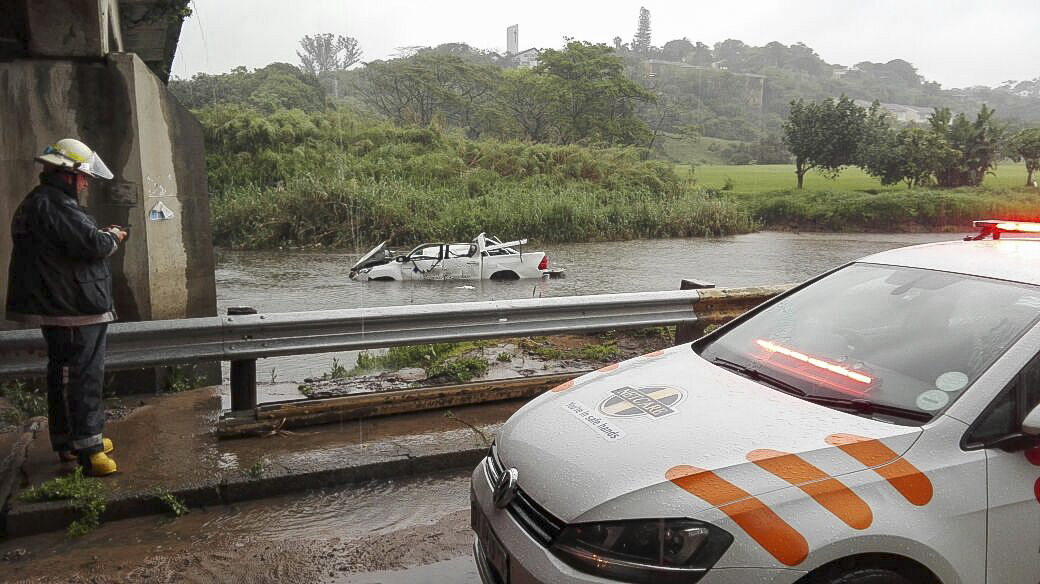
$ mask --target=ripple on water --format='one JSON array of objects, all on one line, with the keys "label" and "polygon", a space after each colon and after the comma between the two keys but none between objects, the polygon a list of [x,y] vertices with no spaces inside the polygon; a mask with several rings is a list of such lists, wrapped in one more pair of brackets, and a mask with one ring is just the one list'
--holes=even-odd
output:
[{"label": "ripple on water", "polygon": [[449,513],[469,507],[469,471],[399,481],[376,481],[344,489],[329,489],[312,492],[304,496],[277,499],[266,502],[255,502],[233,507],[232,511],[209,517],[201,526],[203,530],[220,532],[226,535],[250,535],[258,537],[325,539],[337,537],[343,539],[383,534],[413,526],[429,524]]}]

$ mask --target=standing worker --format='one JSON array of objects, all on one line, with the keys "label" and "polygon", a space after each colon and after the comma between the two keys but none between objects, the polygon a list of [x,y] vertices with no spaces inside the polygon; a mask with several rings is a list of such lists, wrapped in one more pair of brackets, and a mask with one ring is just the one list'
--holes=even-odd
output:
[{"label": "standing worker", "polygon": [[113,449],[112,441],[102,437],[104,415],[102,399],[107,326],[115,317],[112,296],[112,282],[107,259],[127,236],[126,229],[115,226],[99,229],[95,221],[79,203],[79,196],[87,187],[89,177],[111,179],[113,175],[94,151],[78,140],[62,139],[35,158],[44,166],[39,185],[30,192],[16,210],[12,223],[13,251],[10,266],[6,318],[41,328],[48,350],[47,382],[49,431],[52,447],[63,461],[78,460],[87,476],[101,476],[116,472],[116,463],[106,454]]}]

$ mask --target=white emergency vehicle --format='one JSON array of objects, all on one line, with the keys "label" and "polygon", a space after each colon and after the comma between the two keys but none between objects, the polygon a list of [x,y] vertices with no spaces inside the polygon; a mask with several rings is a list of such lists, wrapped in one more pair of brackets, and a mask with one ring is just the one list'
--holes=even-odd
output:
[{"label": "white emergency vehicle", "polygon": [[879,253],[830,271],[764,304],[697,341],[622,362],[560,386],[526,404],[500,430],[491,451],[472,475],[472,518],[477,566],[485,584],[571,583],[742,584],[1037,584],[1040,574],[1040,241],[1010,236],[1013,232],[1040,232],[1040,224],[982,220],[980,234],[965,241],[921,245]]}]

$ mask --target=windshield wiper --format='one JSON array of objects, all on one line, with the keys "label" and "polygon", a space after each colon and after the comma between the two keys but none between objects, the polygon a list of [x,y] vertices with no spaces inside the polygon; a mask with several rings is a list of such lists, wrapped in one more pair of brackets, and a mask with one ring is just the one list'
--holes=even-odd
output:
[{"label": "windshield wiper", "polygon": [[719,357],[713,359],[713,363],[750,379],[766,384],[783,392],[796,396],[812,403],[856,414],[869,415],[878,414],[924,422],[931,420],[933,416],[929,413],[893,405],[882,404],[863,399],[847,398],[807,394],[804,390],[761,371],[723,358]]},{"label": "windshield wiper", "polygon": [[743,376],[756,381],[762,382],[786,393],[800,397],[806,397],[806,392],[795,386],[763,372],[720,357],[715,357],[712,362],[719,366],[730,370]]},{"label": "windshield wiper", "polygon": [[878,414],[925,422],[931,420],[933,416],[931,413],[906,408],[899,406],[879,403],[864,399],[845,398],[839,397],[816,395],[806,395],[802,398],[812,403],[843,410],[847,410],[851,413],[869,415]]}]

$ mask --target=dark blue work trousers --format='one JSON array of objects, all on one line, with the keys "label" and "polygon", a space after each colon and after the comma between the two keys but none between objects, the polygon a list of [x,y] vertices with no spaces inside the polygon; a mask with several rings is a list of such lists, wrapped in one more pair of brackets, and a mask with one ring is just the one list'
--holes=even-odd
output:
[{"label": "dark blue work trousers", "polygon": [[47,373],[49,430],[52,447],[55,451],[71,450],[87,455],[102,451],[102,431],[104,423],[103,386],[107,323],[82,326],[68,327],[43,326],[41,330],[48,347],[48,362]]}]

